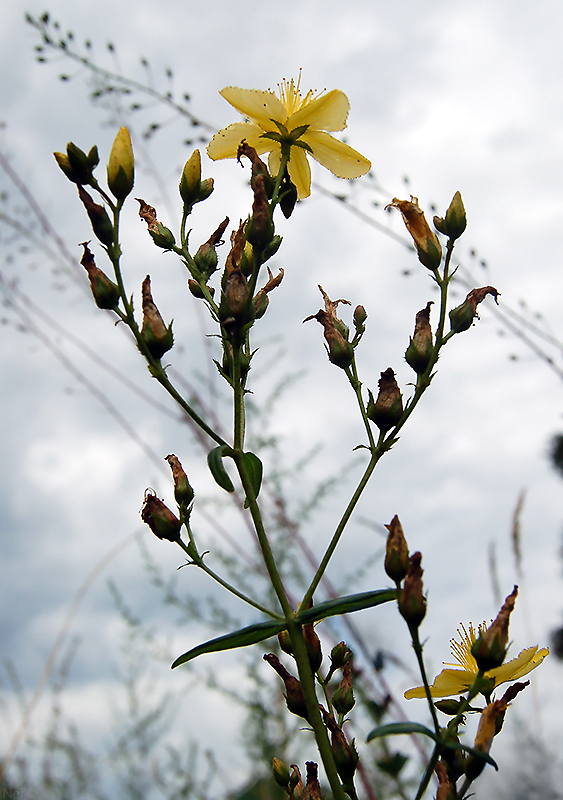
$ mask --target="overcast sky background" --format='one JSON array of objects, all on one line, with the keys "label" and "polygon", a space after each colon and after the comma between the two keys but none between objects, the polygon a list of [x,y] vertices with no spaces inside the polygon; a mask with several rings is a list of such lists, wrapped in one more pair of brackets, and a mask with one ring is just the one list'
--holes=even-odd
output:
[{"label": "overcast sky background", "polygon": [[[156,88],[168,89],[163,71],[174,69],[173,90],[190,93],[192,113],[220,128],[239,118],[217,92],[226,85],[266,89],[303,71],[303,89],[343,89],[351,102],[346,141],[371,159],[376,180],[344,185],[314,165],[313,180],[332,192],[348,191],[355,205],[404,237],[400,214],[386,216],[381,207],[394,196],[416,195],[427,210],[433,202],[443,214],[456,190],[463,192],[469,225],[455,255],[475,276],[475,285],[495,285],[502,305],[520,311],[560,339],[563,278],[560,250],[563,165],[563,8],[557,2],[393,2],[198,2],[79,2],[72,6],[58,0],[47,9],[81,43],[91,38],[98,63],[114,69],[104,45],[116,44],[118,69],[142,81],[141,56],[150,60]],[[383,524],[399,513],[411,548],[422,550],[430,608],[424,628],[431,671],[449,658],[448,642],[459,622],[479,622],[497,614],[488,565],[489,546],[495,542],[502,596],[517,582],[510,540],[511,519],[520,490],[527,490],[521,521],[524,580],[512,627],[514,653],[531,644],[547,645],[550,631],[561,622],[561,482],[545,458],[551,436],[562,429],[562,378],[498,323],[487,299],[476,326],[447,345],[433,385],[360,503],[359,517]],[[118,409],[157,458],[153,461],[31,331],[18,331],[14,310],[6,309],[0,349],[2,392],[2,657],[13,660],[27,695],[33,690],[74,595],[92,568],[119,542],[141,528],[138,514],[147,485],[171,501],[170,481],[158,463],[169,451],[178,454],[200,496],[215,492],[202,455],[184,428],[123,387],[32,311],[33,322]],[[435,296],[427,272],[407,249],[316,190],[280,228],[285,242],[274,263],[286,271],[257,336],[254,387],[260,401],[278,363],[281,374],[305,370],[293,396],[283,397],[270,424],[289,463],[322,442],[322,452],[288,489],[298,498],[353,457],[352,448],[364,439],[352,395],[339,371],[326,360],[320,325],[300,322],[321,307],[318,283],[330,294],[366,306],[369,325],[358,355],[361,380],[375,392],[380,371],[392,366],[406,395],[413,374],[402,359],[417,311]],[[119,123],[88,100],[87,75],[65,59],[43,66],[33,60],[38,37],[23,19],[25,10],[39,15],[46,7],[32,2],[5,7],[0,31],[2,149],[72,254],[81,256],[76,244],[92,237],[72,186],[62,176],[50,154],[72,140],[85,149],[97,142],[103,166]],[[178,631],[173,614],[163,611],[133,543],[115,557],[84,598],[70,632],[82,639],[72,666],[66,709],[77,716],[89,744],[108,739],[111,718],[107,697],[119,698],[118,666],[124,629],[105,582],[113,578],[136,615],[151,625],[175,655],[201,641],[197,625]],[[53,274],[52,263],[35,248],[21,254],[9,228],[0,227],[2,274],[58,322],[171,409],[151,380],[127,335],[93,305],[80,272]],[[151,245],[130,201],[123,216],[124,270],[132,293],[150,270],[154,297],[166,319],[174,318],[177,343],[169,362],[197,385],[194,370],[208,376],[209,325],[186,290],[183,268]],[[134,129],[139,166],[134,193],[158,208],[160,220],[174,228],[180,212],[175,186],[190,150],[181,143],[194,132],[177,119],[147,147]],[[194,217],[193,244],[203,242],[226,214],[235,221],[249,210],[246,174],[232,160],[215,164],[204,158],[203,174],[215,176],[216,192]],[[546,740],[561,735],[561,668],[553,657],[533,676],[534,690],[518,700],[512,717],[528,721]],[[359,615],[357,621],[374,645],[414,660],[393,608]],[[337,584],[381,545],[381,538],[360,522],[352,524],[330,575]],[[342,492],[334,492],[304,534],[318,556],[359,472],[357,465]],[[172,547],[145,536],[146,546],[169,577],[182,560]],[[191,697],[207,743],[218,740],[209,707],[219,700],[195,698]],[[3,676],[7,708],[0,738],[4,748],[19,716]],[[188,678],[160,662],[154,684],[180,689]],[[5,174],[3,210],[23,220],[23,204]],[[204,595],[211,589],[203,577],[182,569],[177,579]],[[361,589],[388,585],[379,564],[361,582]],[[398,695],[411,685],[408,676],[396,670],[390,674]],[[252,551],[247,532],[236,518],[230,533]],[[237,718],[222,720],[222,735],[237,735]],[[214,537],[195,507],[203,544]],[[414,701],[404,707],[413,718],[424,719],[424,709]],[[33,720],[37,733],[48,712],[45,700]],[[233,666],[219,660],[217,670],[229,681]],[[163,121],[174,116],[155,106],[154,116]],[[154,182],[150,164],[170,190]],[[216,406],[228,425],[228,407]],[[561,369],[560,352],[548,351]]]}]

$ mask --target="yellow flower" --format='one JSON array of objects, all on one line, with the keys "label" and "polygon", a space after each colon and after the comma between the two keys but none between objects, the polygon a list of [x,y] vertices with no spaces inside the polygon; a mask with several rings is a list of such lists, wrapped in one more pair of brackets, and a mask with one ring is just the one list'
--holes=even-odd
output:
[{"label": "yellow flower", "polygon": [[[471,653],[471,648],[480,633],[486,629],[486,624],[480,625],[476,630],[470,623],[468,632],[463,625],[458,630],[459,641],[455,639],[451,640],[451,653],[456,663],[443,663],[448,667],[453,667],[453,669],[443,669],[430,686],[431,697],[448,697],[466,692],[472,685],[478,673],[478,668],[475,659]],[[549,648],[538,649],[538,645],[524,650],[514,659],[486,672],[484,677],[495,680],[492,689],[503,683],[520,679],[538,666],[549,653]],[[405,698],[409,699],[425,697],[424,687],[416,687],[405,692]]]},{"label": "yellow flower", "polygon": [[228,87],[219,92],[233,107],[246,117],[246,121],[232,124],[218,132],[212,139],[207,150],[211,159],[216,160],[236,157],[239,145],[243,139],[260,154],[269,153],[269,166],[272,174],[277,175],[281,162],[282,144],[291,146],[288,165],[289,177],[297,188],[299,200],[310,195],[311,174],[307,153],[340,178],[352,179],[364,175],[371,167],[371,162],[352,148],[331,136],[327,131],[342,131],[345,127],[350,104],[347,97],[340,89],[316,95],[310,90],[303,98],[300,91],[300,78],[295,85],[293,79],[288,82],[284,80],[279,87],[279,97],[274,92]]}]

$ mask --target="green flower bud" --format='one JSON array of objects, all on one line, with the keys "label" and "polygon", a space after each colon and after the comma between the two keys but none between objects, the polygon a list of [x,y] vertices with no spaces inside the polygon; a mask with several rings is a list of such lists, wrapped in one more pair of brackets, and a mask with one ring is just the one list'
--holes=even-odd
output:
[{"label": "green flower bud", "polygon": [[282,237],[278,235],[274,235],[270,242],[266,246],[263,251],[263,262],[264,262],[273,256],[279,249],[282,242]]},{"label": "green flower bud", "polygon": [[[199,299],[205,299],[205,296],[199,283],[191,278],[188,281],[188,286],[189,290],[193,296]],[[212,298],[215,293],[215,288],[207,286],[207,288]]]},{"label": "green flower bud", "polygon": [[90,155],[86,155],[83,151],[72,142],[67,143],[67,154],[70,165],[77,179],[76,182],[79,184],[89,184],[92,179],[92,173],[93,167]]},{"label": "green flower bud", "polygon": [[352,653],[343,641],[334,646],[331,651],[330,657],[331,661],[331,671],[335,671],[344,665]]},{"label": "green flower bud", "polygon": [[452,240],[459,238],[466,229],[467,221],[465,209],[459,190],[454,196],[446,213],[445,222],[448,237]]},{"label": "green flower bud", "polygon": [[121,127],[115,139],[111,150],[107,168],[107,178],[108,186],[113,195],[119,200],[123,201],[130,193],[134,184],[134,158],[130,135],[126,127]]},{"label": "green flower bud", "polygon": [[196,149],[186,163],[183,170],[179,186],[179,191],[183,201],[187,205],[192,205],[197,201],[199,193],[201,181],[201,157],[199,149]]},{"label": "green flower bud", "polygon": [[54,152],[53,154],[60,168],[69,180],[75,183],[80,184],[80,176],[76,174],[71,164],[67,155],[59,152]]},{"label": "green flower bud", "polygon": [[272,764],[272,770],[274,778],[277,784],[281,787],[285,789],[289,786],[290,780],[290,773],[281,760],[274,756]]}]

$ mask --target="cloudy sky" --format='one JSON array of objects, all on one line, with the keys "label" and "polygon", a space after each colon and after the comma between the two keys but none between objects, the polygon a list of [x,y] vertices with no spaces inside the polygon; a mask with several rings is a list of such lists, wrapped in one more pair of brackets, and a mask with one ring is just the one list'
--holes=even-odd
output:
[{"label": "cloudy sky", "polygon": [[[560,340],[563,283],[559,242],[562,215],[563,129],[562,7],[556,2],[453,2],[290,0],[282,5],[264,0],[150,3],[100,0],[69,5],[58,0],[47,10],[74,36],[78,52],[89,38],[96,63],[179,96],[189,92],[191,112],[217,128],[238,118],[217,92],[226,85],[265,89],[302,72],[303,88],[344,90],[351,101],[346,140],[373,161],[373,178],[348,187],[314,166],[316,190],[280,228],[285,241],[275,263],[286,271],[257,338],[254,391],[260,405],[278,378],[300,372],[301,378],[274,408],[269,424],[289,467],[318,445],[323,449],[287,487],[294,511],[314,485],[350,462],[362,433],[350,390],[324,354],[320,326],[300,321],[320,308],[319,282],[330,295],[366,306],[369,326],[358,356],[362,381],[374,390],[381,371],[392,365],[407,396],[411,374],[402,357],[418,310],[435,296],[427,274],[402,242],[380,231],[377,224],[404,238],[401,217],[382,211],[391,198],[416,195],[424,207],[445,211],[455,191],[462,191],[470,225],[455,254],[476,285],[496,285],[502,308]],[[136,616],[151,625],[174,655],[199,642],[201,626],[179,628],[150,584],[132,535],[141,529],[138,514],[147,485],[171,499],[163,456],[177,452],[201,497],[214,496],[202,453],[151,381],[126,334],[93,306],[77,264],[79,242],[92,237],[71,185],[65,181],[50,154],[72,140],[85,149],[97,142],[104,161],[119,124],[131,123],[139,162],[135,193],[159,208],[159,218],[174,228],[180,214],[174,186],[190,149],[182,142],[201,133],[157,104],[133,117],[123,115],[125,106],[92,104],[90,74],[58,54],[42,65],[35,61],[38,36],[24,21],[24,11],[40,15],[46,7],[33,2],[4,9],[0,53],[2,66],[0,151],[70,254],[63,266],[0,221],[2,282],[17,281],[16,307],[5,307],[0,349],[2,392],[2,657],[12,661],[29,698],[76,593],[93,568],[121,541],[124,546],[90,587],[68,633],[80,638],[68,689],[68,712],[79,713],[88,741],[97,742],[109,730],[108,698],[117,693],[124,626],[106,585],[112,578]],[[500,323],[487,300],[479,324],[446,347],[434,384],[364,497],[330,576],[337,585],[382,544],[366,521],[380,525],[399,513],[411,548],[423,551],[429,611],[424,630],[431,668],[439,668],[458,623],[488,619],[497,611],[488,556],[494,547],[501,595],[519,581],[523,590],[512,626],[515,652],[531,644],[547,644],[550,630],[561,623],[561,483],[545,459],[551,435],[563,429],[560,347],[533,339],[554,362],[551,366]],[[208,391],[211,328],[185,290],[183,268],[148,242],[131,202],[123,217],[124,270],[132,293],[150,270],[155,298],[166,318],[174,318],[177,343],[170,362],[229,425],[228,407]],[[243,171],[233,162],[213,163],[204,158],[204,175],[214,175],[217,191],[194,218],[192,242],[203,242],[225,214],[236,220],[247,213],[249,199]],[[522,699],[516,711],[543,736],[561,735],[559,711],[537,714],[537,701],[561,707],[561,670],[553,657],[534,678],[537,695]],[[359,470],[356,463],[302,532],[318,556]],[[413,658],[394,614],[386,610],[357,619],[370,645]],[[55,239],[39,229],[6,169],[1,173],[2,212],[52,248]],[[521,489],[526,492],[521,518],[522,578],[516,572],[510,540],[511,520]],[[165,406],[160,410],[108,373],[69,333]],[[145,536],[147,550],[169,578],[181,560],[174,550]],[[4,747],[19,718],[7,676],[2,678],[7,708],[0,735]],[[212,590],[202,577],[183,569],[177,581],[202,597]],[[240,518],[232,517],[229,532],[247,553],[254,549]],[[156,677],[180,690],[186,677],[169,673],[163,659]],[[349,203],[375,221],[375,227],[326,194],[347,192]],[[362,578],[362,589],[387,584],[380,565]],[[389,676],[398,695],[410,685],[408,676],[396,670]],[[149,144],[140,134],[155,119],[165,127]],[[216,537],[196,507],[203,542]],[[45,700],[36,711],[37,731],[48,713]],[[204,735],[212,742],[216,732],[205,724]],[[425,713],[404,703],[409,715]]]}]

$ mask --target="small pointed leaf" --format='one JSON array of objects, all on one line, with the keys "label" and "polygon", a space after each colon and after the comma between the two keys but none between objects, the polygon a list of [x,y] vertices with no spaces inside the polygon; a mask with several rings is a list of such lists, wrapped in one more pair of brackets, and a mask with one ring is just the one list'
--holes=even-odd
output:
[{"label": "small pointed leaf", "polygon": [[207,459],[209,468],[217,484],[226,491],[230,493],[234,492],[234,486],[223,464],[224,446],[218,446],[209,452]]},{"label": "small pointed leaf", "polygon": [[311,623],[331,616],[344,614],[373,607],[383,603],[397,599],[397,592],[394,588],[393,589],[378,590],[345,596],[324,602],[307,609],[300,611],[296,616],[297,621],[303,624]]},{"label": "small pointed leaf", "polygon": [[373,739],[384,737],[389,735],[412,734],[414,733],[428,736],[438,743],[440,739],[436,733],[420,723],[412,722],[402,722],[400,723],[391,723],[380,726],[370,732],[366,740],[368,742],[375,740]]},{"label": "small pointed leaf", "polygon": [[[257,498],[259,494],[261,486],[263,469],[262,463],[258,457],[251,452],[248,452],[243,454],[246,469],[251,482],[255,498]],[[245,498],[244,508],[248,508],[248,500]]]},{"label": "small pointed leaf", "polygon": [[286,627],[286,622],[271,622],[255,624],[208,641],[188,651],[176,659],[171,667],[173,669],[203,654],[228,650],[249,646],[272,637],[276,635]]}]

